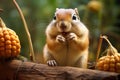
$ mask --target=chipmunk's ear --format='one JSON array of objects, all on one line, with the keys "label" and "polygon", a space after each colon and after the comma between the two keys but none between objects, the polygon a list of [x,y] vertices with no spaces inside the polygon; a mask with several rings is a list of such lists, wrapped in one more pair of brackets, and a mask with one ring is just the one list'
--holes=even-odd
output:
[{"label": "chipmunk's ear", "polygon": [[56,12],[58,9],[60,8],[56,8]]},{"label": "chipmunk's ear", "polygon": [[77,15],[80,20],[78,9],[76,8],[74,9],[76,14],[77,14]]},{"label": "chipmunk's ear", "polygon": [[79,15],[78,9],[76,8],[74,9],[77,15]]}]

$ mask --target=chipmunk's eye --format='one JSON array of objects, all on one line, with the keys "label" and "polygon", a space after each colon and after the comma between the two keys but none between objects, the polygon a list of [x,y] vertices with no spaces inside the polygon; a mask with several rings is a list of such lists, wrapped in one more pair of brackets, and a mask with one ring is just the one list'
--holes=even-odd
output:
[{"label": "chipmunk's eye", "polygon": [[53,19],[56,20],[56,16],[54,16]]},{"label": "chipmunk's eye", "polygon": [[74,14],[72,17],[72,20],[76,20],[77,18]]}]

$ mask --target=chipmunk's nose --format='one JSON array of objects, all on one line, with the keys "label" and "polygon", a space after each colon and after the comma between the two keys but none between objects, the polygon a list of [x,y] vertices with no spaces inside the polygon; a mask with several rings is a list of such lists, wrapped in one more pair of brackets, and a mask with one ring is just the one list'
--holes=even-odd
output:
[{"label": "chipmunk's nose", "polygon": [[67,27],[67,26],[64,21],[61,21],[60,26],[61,29],[65,30]]}]

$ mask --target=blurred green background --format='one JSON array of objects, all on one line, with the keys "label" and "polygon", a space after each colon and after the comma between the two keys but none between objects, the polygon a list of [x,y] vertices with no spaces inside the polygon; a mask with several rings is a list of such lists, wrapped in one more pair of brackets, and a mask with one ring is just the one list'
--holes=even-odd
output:
[{"label": "blurred green background", "polygon": [[[22,10],[27,22],[31,36],[33,44],[35,55],[36,53],[36,58],[38,61],[42,61],[42,50],[45,43],[45,29],[52,19],[54,15],[56,8],[78,8],[79,14],[82,22],[86,25],[90,32],[90,46],[89,50],[90,50],[89,60],[95,60],[95,56],[96,56],[98,42],[100,34],[106,34],[113,45],[113,46],[117,48],[120,53],[120,44],[119,46],[120,40],[120,1],[118,0],[17,0],[18,3]],[[0,0],[0,8],[4,11],[0,13],[0,17],[3,19],[7,26],[15,31],[19,36],[21,43],[22,48],[21,49],[21,55],[22,55],[29,58],[29,49],[28,42],[23,24],[19,15],[12,1],[13,0]],[[101,52],[104,51],[107,47],[108,46],[106,42],[103,41]]]}]

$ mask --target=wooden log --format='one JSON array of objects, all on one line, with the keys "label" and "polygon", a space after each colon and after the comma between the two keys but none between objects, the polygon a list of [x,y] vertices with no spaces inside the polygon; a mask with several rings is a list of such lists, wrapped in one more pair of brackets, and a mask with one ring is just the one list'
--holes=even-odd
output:
[{"label": "wooden log", "polygon": [[86,69],[71,67],[50,67],[46,65],[42,64],[39,64],[31,62],[23,62],[19,60],[14,60],[4,63],[0,63],[0,80],[120,80],[120,74],[108,72],[94,70]]}]

